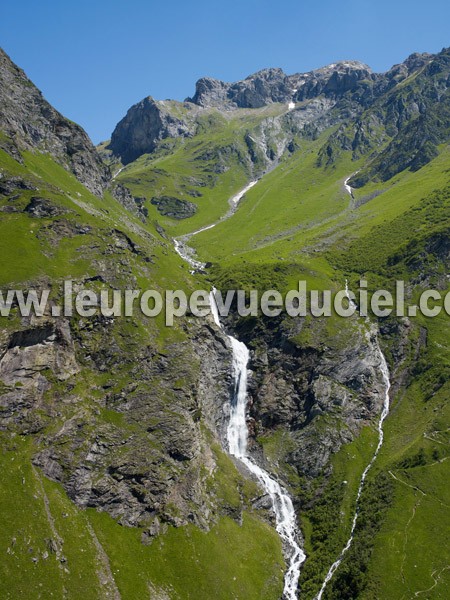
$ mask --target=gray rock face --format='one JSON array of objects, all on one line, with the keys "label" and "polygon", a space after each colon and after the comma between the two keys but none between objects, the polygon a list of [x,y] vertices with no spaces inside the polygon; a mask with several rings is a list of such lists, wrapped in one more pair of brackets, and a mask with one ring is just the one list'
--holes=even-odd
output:
[{"label": "gray rock face", "polygon": [[23,209],[32,217],[39,218],[59,216],[68,212],[60,207],[56,206],[48,200],[44,198],[33,196],[30,200],[29,204]]},{"label": "gray rock face", "polygon": [[130,212],[136,215],[142,222],[146,223],[147,213],[146,208],[142,206],[143,200],[142,198],[137,198],[132,195],[129,189],[122,185],[111,181],[110,189],[111,193],[116,200]]},{"label": "gray rock face", "polygon": [[0,128],[11,140],[1,146],[16,158],[19,150],[37,150],[50,153],[54,159],[70,171],[95,195],[102,196],[110,180],[110,173],[101,160],[87,135],[80,126],[66,119],[45,100],[41,93],[27,77],[24,72],[11,61],[4,51],[0,49]]},{"label": "gray rock face", "polygon": [[227,104],[229,84],[213,78],[208,77],[204,77],[196,82],[196,92],[193,98],[187,98],[186,101],[195,103],[203,107],[221,107]]},{"label": "gray rock face", "polygon": [[356,61],[342,61],[314,71],[288,76],[279,68],[265,69],[254,74],[241,81],[230,84],[210,78],[201,78],[196,85],[196,93],[192,98],[187,100],[203,107],[216,107],[221,109],[244,108],[259,108],[274,102],[286,103],[292,101],[300,101],[317,97],[321,94],[331,97],[339,96],[356,89],[360,81],[372,77],[372,72],[368,66]]},{"label": "gray rock face", "polygon": [[[285,460],[295,467],[299,474],[311,478],[318,476],[324,469],[328,469],[331,455],[339,450],[341,446],[355,438],[363,426],[379,416],[384,398],[384,389],[380,368],[380,360],[375,338],[368,335],[355,324],[344,323],[338,340],[330,340],[328,344],[312,345],[298,344],[294,341],[304,326],[302,319],[289,319],[267,327],[263,321],[256,323],[254,328],[246,328],[241,334],[243,341],[254,347],[250,362],[251,376],[249,382],[251,401],[250,415],[252,420],[251,429],[255,437],[266,435],[279,428],[290,433],[292,448]],[[321,325],[313,323],[313,337],[322,338]],[[258,447],[254,444],[254,450],[258,453]],[[252,344],[252,340],[258,340],[257,344]]]},{"label": "gray rock face", "polygon": [[58,323],[48,320],[42,319],[37,323],[31,322],[30,328],[13,333],[0,348],[0,380],[5,388],[5,393],[0,395],[0,427],[4,428],[13,423],[24,423],[25,429],[39,428],[39,418],[33,415],[33,410],[37,408],[42,400],[43,395],[52,387],[47,375],[50,371],[57,380],[64,381],[79,372],[79,368],[75,356],[72,338],[68,323],[62,320]]},{"label": "gray rock face", "polygon": [[184,219],[193,216],[197,210],[197,205],[193,203],[173,197],[165,196],[152,198],[151,203],[156,206],[161,215],[171,217],[177,219]]},{"label": "gray rock face", "polygon": [[165,138],[171,138],[191,136],[196,128],[192,121],[174,115],[164,101],[155,101],[152,97],[147,97],[129,109],[126,116],[118,123],[112,135],[109,147],[115,155],[120,157],[123,164],[131,162],[143,154],[151,152],[155,149],[158,141]]},{"label": "gray rock face", "polygon": [[427,64],[433,59],[433,55],[428,53],[413,53],[402,63],[395,65],[386,73],[386,77],[388,80],[392,80],[396,83],[407,77]]}]

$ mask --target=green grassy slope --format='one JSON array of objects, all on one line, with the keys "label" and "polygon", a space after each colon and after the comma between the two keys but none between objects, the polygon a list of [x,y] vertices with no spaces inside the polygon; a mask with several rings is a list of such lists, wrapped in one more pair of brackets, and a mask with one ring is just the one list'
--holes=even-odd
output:
[{"label": "green grassy slope", "polygon": [[[124,600],[140,597],[158,598],[160,593],[169,593],[171,598],[220,598],[276,598],[280,596],[284,566],[278,537],[269,526],[252,514],[245,514],[241,526],[228,517],[221,518],[208,533],[193,526],[179,528],[165,527],[156,540],[141,544],[141,530],[121,526],[107,515],[94,510],[80,511],[68,498],[60,486],[48,480],[31,463],[35,448],[31,438],[1,434],[2,452],[0,458],[3,481],[8,483],[0,487],[0,509],[7,516],[1,531],[0,546],[4,555],[0,569],[0,593],[2,598],[13,600],[24,597],[35,599],[54,598],[95,599],[112,597],[117,589]],[[229,478],[228,493],[235,494],[238,483],[235,468],[226,456],[222,462],[223,473],[214,478],[224,493],[224,484]]]},{"label": "green grassy slope", "polygon": [[[446,292],[445,266],[432,241],[448,234],[449,212],[449,147],[442,144],[437,158],[416,172],[404,171],[384,183],[371,183],[354,191],[354,200],[343,189],[343,181],[362,164],[351,162],[345,151],[332,169],[317,166],[319,143],[310,143],[249,191],[236,214],[228,221],[190,240],[203,260],[214,260],[215,266],[211,273],[218,285],[239,282],[246,287],[263,288],[267,280],[282,290],[294,284],[296,275],[321,288],[341,284],[347,276],[355,285],[363,274],[373,290],[379,285],[392,289],[395,278],[404,278],[411,287],[409,303],[414,303],[421,288],[421,273],[427,273],[427,282]],[[445,402],[448,395],[449,367],[448,343],[450,323],[447,315],[436,319],[413,318],[410,328],[410,354],[397,373],[408,371],[406,382],[392,397],[392,411],[386,423],[385,446],[368,477],[361,503],[361,514],[352,548],[323,596],[329,599],[357,598],[401,598],[409,597],[444,598],[448,584],[448,555],[444,551],[445,526],[448,503],[448,407]],[[326,485],[321,501],[300,515],[308,556],[300,582],[303,598],[313,598],[326,572],[347,540],[359,477],[373,449],[373,438],[362,435],[356,442],[357,452],[349,445],[335,455],[333,476]],[[426,348],[421,348],[418,362],[416,343],[421,328],[427,332]],[[389,349],[395,343],[395,336],[388,334],[382,343]]]},{"label": "green grassy slope", "polygon": [[[52,385],[39,405],[24,420],[11,421],[1,435],[2,485],[0,489],[0,511],[6,516],[0,539],[0,597],[5,598],[109,598],[119,590],[123,598],[160,597],[161,590],[169,590],[172,598],[210,598],[212,589],[217,598],[241,598],[280,597],[284,567],[278,535],[251,506],[251,500],[259,493],[254,484],[247,482],[218,447],[214,446],[214,471],[204,478],[210,500],[222,506],[210,531],[202,531],[193,525],[179,529],[165,523],[156,542],[141,545],[142,529],[126,528],[107,515],[78,509],[61,486],[47,479],[32,461],[47,439],[58,439],[56,452],[67,453],[65,467],[80,457],[94,438],[120,440],[121,454],[137,447],[142,455],[142,469],[152,459],[164,468],[163,444],[147,434],[147,424],[114,409],[112,405],[105,406],[105,398],[133,393],[154,394],[153,407],[157,401],[172,421],[188,408],[178,407],[170,389],[142,379],[135,369],[151,356],[170,356],[176,343],[181,349],[187,338],[185,322],[168,329],[160,319],[137,317],[117,319],[106,329],[92,327],[86,319],[71,319],[72,335],[84,348],[76,347],[80,371],[63,382],[48,372],[44,373]],[[70,278],[98,290],[95,278],[101,272],[108,289],[192,289],[197,285],[170,244],[155,231],[152,225],[144,225],[107,194],[102,200],[92,195],[71,175],[45,154],[24,153],[22,165],[0,150],[0,170],[5,178],[22,178],[35,187],[0,199],[0,249],[3,257],[0,284],[2,290],[51,287],[51,299],[60,301],[63,281]],[[178,370],[174,385],[190,390],[197,376],[198,362],[180,358],[186,368]],[[45,198],[57,212],[53,216],[33,217],[24,211],[33,195]],[[25,328],[14,307],[9,318],[2,318],[2,341],[9,332]],[[76,422],[82,439],[79,446],[63,433],[66,424]],[[11,392],[11,387],[0,381],[0,393]],[[119,232],[131,240],[124,247]],[[212,448],[211,435],[203,434]],[[96,361],[101,359],[105,365],[98,369]],[[191,477],[183,467],[184,476]]]},{"label": "green grassy slope", "polygon": [[[163,140],[156,151],[150,155],[144,155],[129,165],[118,175],[117,180],[131,189],[134,194],[146,198],[145,205],[149,212],[150,220],[157,219],[171,236],[187,233],[216,221],[228,211],[228,199],[242,189],[249,180],[261,174],[265,163],[256,151],[253,164],[249,158],[248,135],[258,128],[265,119],[282,115],[286,110],[285,106],[275,104],[271,106],[251,111],[243,109],[224,115],[213,109],[207,111],[198,118],[198,131],[193,138],[173,140]],[[184,220],[162,217],[150,200],[163,195],[172,196],[196,204],[198,210],[194,217]]]}]

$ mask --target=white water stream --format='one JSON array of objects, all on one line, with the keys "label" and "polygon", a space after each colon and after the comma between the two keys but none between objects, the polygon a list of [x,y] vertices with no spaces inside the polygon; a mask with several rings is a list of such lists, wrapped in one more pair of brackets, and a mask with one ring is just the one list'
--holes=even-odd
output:
[{"label": "white water stream", "polygon": [[253,180],[235,195],[229,199],[230,210],[218,221],[203,227],[191,233],[173,239],[175,250],[183,260],[184,260],[196,271],[204,269],[206,263],[201,262],[195,259],[195,251],[190,247],[187,244],[190,238],[204,231],[214,228],[217,224],[226,220],[233,215],[236,210],[239,203],[247,191],[251,189],[259,180]]},{"label": "white water stream", "polygon": [[[247,451],[248,431],[246,420],[247,402],[247,367],[249,359],[249,351],[246,345],[232,336],[227,335],[232,349],[233,358],[234,392],[231,404],[229,422],[227,430],[227,438],[230,454],[240,460],[257,479],[271,499],[276,521],[276,529],[283,543],[283,548],[288,567],[284,581],[283,600],[297,600],[297,590],[301,566],[307,557],[297,542],[299,534],[295,512],[291,498],[285,489],[263,469],[252,460]],[[383,407],[378,424],[378,443],[372,458],[362,474],[356,498],[356,507],[348,540],[336,561],[331,566],[325,578],[316,600],[321,600],[326,587],[341,563],[352,542],[359,514],[359,502],[367,475],[375,461],[383,444],[384,438],[383,424],[389,413],[389,392],[391,387],[387,362],[376,337],[376,345],[381,373],[385,389]],[[173,239],[176,252],[196,270],[204,268],[205,264],[193,258],[194,252],[186,243],[192,236],[216,226],[217,222],[174,240]],[[247,191],[258,182],[253,180],[242,190],[230,199],[230,210],[221,220],[228,218],[234,213],[239,202]],[[210,294],[211,313],[217,326],[223,330],[213,289]],[[349,194],[353,196],[348,177],[343,184]],[[349,295],[348,285],[346,281],[346,293],[350,304],[357,308]]]},{"label": "white water stream", "polygon": [[[284,553],[288,567],[284,581],[283,600],[297,600],[297,590],[300,573],[300,568],[306,557],[298,542],[299,535],[296,516],[292,501],[286,490],[273,478],[253,461],[247,452],[248,430],[246,422],[247,396],[247,366],[249,358],[249,351],[247,346],[232,336],[227,335],[232,349],[233,363],[233,372],[235,385],[233,397],[231,404],[229,423],[227,430],[227,438],[230,454],[240,460],[257,479],[262,487],[271,499],[276,521],[276,529],[282,540]],[[192,236],[216,226],[217,222],[174,240],[175,251],[195,270],[203,269],[205,265],[194,258],[195,251],[186,244]],[[230,209],[220,222],[232,216],[244,194],[258,182],[253,180],[238,193],[229,200]],[[211,313],[216,324],[219,328],[223,329],[221,323],[213,289],[210,294]]]},{"label": "white water stream", "polygon": [[[296,516],[292,501],[287,492],[279,483],[253,461],[247,452],[248,432],[246,420],[247,398],[247,366],[249,358],[249,351],[246,345],[232,336],[228,335],[233,355],[234,392],[230,409],[230,415],[227,433],[227,439],[230,453],[246,465],[249,471],[255,475],[263,489],[271,498],[276,521],[276,529],[282,540],[288,569],[285,575],[283,596],[284,600],[297,600],[297,589],[300,572],[300,568],[306,557],[298,543],[298,532]],[[210,295],[211,312],[218,327],[222,328],[213,289]]]},{"label": "white water stream", "polygon": [[[364,470],[360,482],[356,498],[356,507],[349,538],[340,555],[337,559],[331,566],[325,578],[319,593],[315,600],[321,600],[326,587],[341,563],[346,553],[351,546],[359,514],[359,501],[367,475],[375,461],[383,444],[384,438],[383,424],[389,413],[390,403],[389,393],[391,388],[388,366],[384,355],[379,345],[378,338],[376,338],[376,347],[380,362],[380,369],[385,389],[385,395],[382,410],[378,424],[378,443],[371,460]],[[349,296],[348,286],[346,281],[346,293],[350,304],[356,308],[356,306]]]},{"label": "white water stream", "polygon": [[123,171],[125,167],[121,167],[121,169],[120,167],[112,177],[112,180],[115,180],[118,175]]},{"label": "white water stream", "polygon": [[352,198],[354,198],[353,189],[348,183],[350,179],[356,175],[360,171],[356,171],[356,172],[347,177],[344,182],[344,186],[346,190]]},{"label": "white water stream", "polygon": [[352,187],[349,184],[348,186],[348,181],[350,180],[352,176],[350,176],[346,178],[344,182],[344,186],[347,192],[353,197]]}]

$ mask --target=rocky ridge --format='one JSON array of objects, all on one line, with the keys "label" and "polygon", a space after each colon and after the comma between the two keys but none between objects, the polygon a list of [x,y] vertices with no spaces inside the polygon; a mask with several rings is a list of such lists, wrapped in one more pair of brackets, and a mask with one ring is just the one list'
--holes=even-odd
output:
[{"label": "rocky ridge", "polygon": [[[328,127],[356,118],[379,99],[380,108],[376,114],[372,128],[387,127],[389,135],[389,125],[385,118],[389,119],[389,98],[386,105],[386,95],[397,86],[422,70],[436,59],[437,55],[415,53],[385,73],[374,73],[366,64],[356,61],[340,61],[310,72],[287,75],[279,68],[264,69],[236,83],[227,83],[207,76],[197,81],[195,94],[183,102],[171,101],[158,101],[149,97],[132,106],[114,129],[108,149],[115,158],[126,164],[136,160],[140,155],[154,152],[163,140],[195,137],[202,129],[200,121],[203,115],[216,112],[226,115],[240,110],[259,109],[275,104],[285,104],[286,110],[278,116],[263,118],[260,125],[248,133],[246,138],[248,158],[253,163],[259,162],[258,172],[264,172],[274,166],[283,154],[295,144],[295,139],[300,135],[316,135]],[[352,145],[363,150],[368,137],[360,131]],[[372,147],[376,147],[376,141],[371,141]]]},{"label": "rocky ridge", "polygon": [[315,98],[322,94],[328,97],[337,97],[355,89],[362,80],[372,80],[376,77],[368,66],[357,61],[341,61],[310,72],[287,75],[279,68],[264,69],[236,83],[226,83],[222,81],[206,77],[199,80],[196,84],[196,91],[194,96],[185,100],[204,107],[215,107],[221,110],[230,110],[238,108],[260,108],[274,102],[284,103],[293,102],[301,102],[305,100]]},{"label": "rocky ridge", "polygon": [[24,72],[11,61],[4,51],[0,49],[0,129],[12,140],[6,144],[5,149],[14,155],[20,157],[19,150],[37,150],[49,153],[61,164],[72,172],[94,195],[101,196],[107,187],[110,180],[109,170],[105,167],[88,137],[82,128],[64,117],[45,100],[42,94],[27,77]]},{"label": "rocky ridge", "polygon": [[21,69],[13,63],[6,53],[0,47],[0,129],[5,137],[0,137],[0,147],[21,162],[21,151],[35,151],[48,153],[60,164],[75,175],[80,182],[91,192],[99,197],[103,197],[105,191],[109,190],[116,199],[142,219],[146,218],[128,189],[114,181],[108,168],[102,161],[86,132],[78,125],[63,116],[46,101],[42,94]]}]

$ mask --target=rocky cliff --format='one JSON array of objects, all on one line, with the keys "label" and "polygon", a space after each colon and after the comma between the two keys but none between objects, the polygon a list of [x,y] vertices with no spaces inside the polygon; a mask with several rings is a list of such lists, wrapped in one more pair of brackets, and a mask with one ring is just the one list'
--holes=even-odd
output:
[{"label": "rocky cliff", "polygon": [[0,129],[4,136],[0,140],[0,146],[16,159],[21,161],[21,151],[30,151],[47,152],[60,164],[75,175],[80,182],[91,192],[97,196],[102,197],[105,191],[109,190],[117,200],[141,217],[145,217],[129,191],[121,185],[114,182],[108,168],[102,161],[87,134],[81,127],[64,117],[47,102],[42,94],[21,69],[13,63],[4,51],[0,47]]},{"label": "rocky cliff", "polygon": [[189,105],[183,106],[184,110],[180,110],[180,115],[176,114],[177,106],[174,110],[174,103],[161,101],[155,101],[152,97],[147,97],[129,109],[126,116],[118,123],[112,134],[111,141],[109,147],[116,156],[120,157],[124,164],[131,162],[143,154],[152,152],[156,147],[158,141],[167,138],[173,138],[191,136],[195,131],[195,124],[194,120],[195,112]]},{"label": "rocky cliff", "polygon": [[0,128],[10,139],[7,143],[3,142],[2,146],[15,157],[20,157],[20,150],[37,150],[49,153],[61,164],[72,172],[93,193],[101,197],[110,179],[110,173],[100,159],[87,135],[82,128],[65,118],[46,101],[42,94],[28,78],[23,71],[12,62],[4,51],[0,49]]},{"label": "rocky cliff", "polygon": [[376,79],[369,67],[357,61],[342,61],[310,72],[287,75],[280,68],[264,69],[236,83],[227,83],[210,78],[202,78],[196,84],[196,95],[186,100],[204,107],[214,107],[224,110],[239,108],[260,108],[271,103],[277,103],[300,102],[304,100],[315,98],[322,94],[328,97],[339,97],[350,91],[355,91],[362,80]]}]

